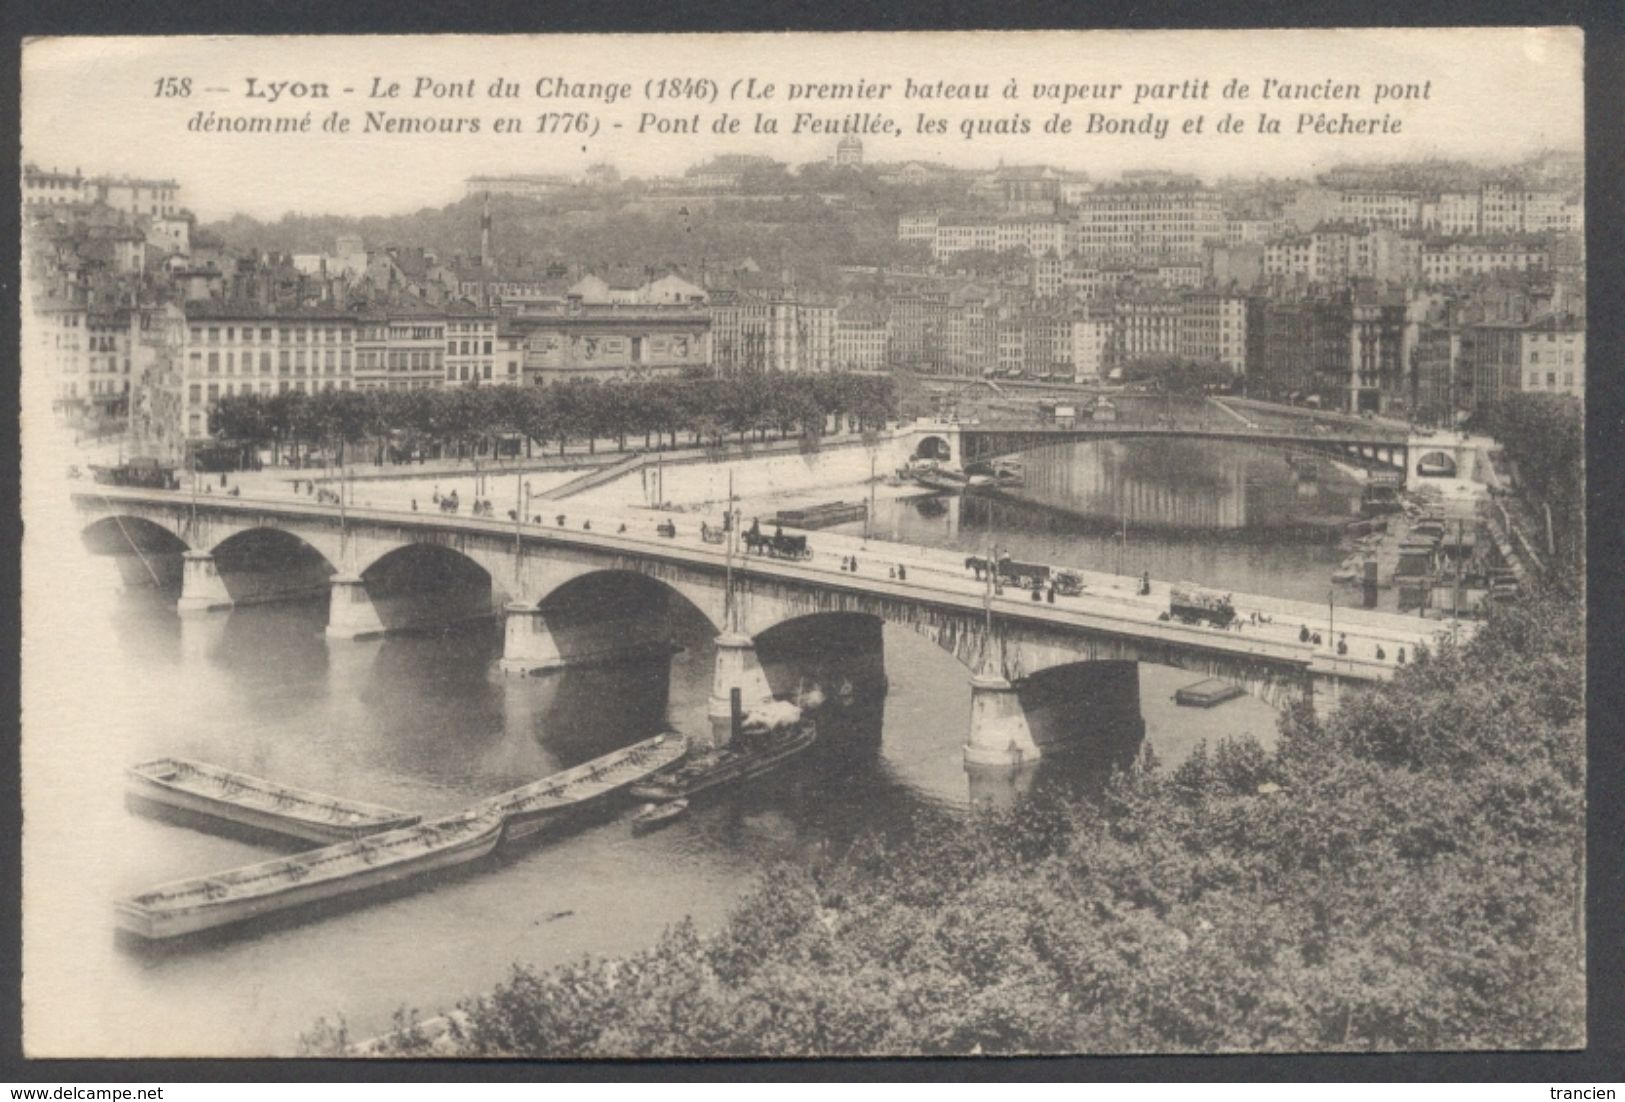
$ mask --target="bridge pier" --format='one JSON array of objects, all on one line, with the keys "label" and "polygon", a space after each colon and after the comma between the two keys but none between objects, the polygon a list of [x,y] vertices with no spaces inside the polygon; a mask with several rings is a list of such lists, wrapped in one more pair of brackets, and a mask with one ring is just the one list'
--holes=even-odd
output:
[{"label": "bridge pier", "polygon": [[354,639],[385,634],[386,630],[363,580],[358,574],[345,573],[334,575],[330,581],[329,620],[324,634],[330,639]]},{"label": "bridge pier", "polygon": [[205,551],[186,550],[183,555],[183,581],[182,594],[177,603],[178,613],[185,615],[232,608],[234,602],[220,574],[213,555]]},{"label": "bridge pier", "polygon": [[1041,755],[1016,689],[1004,676],[979,674],[971,678],[972,696],[969,732],[963,751],[971,803],[976,806],[1011,807],[1029,790]]},{"label": "bridge pier", "polygon": [[665,617],[650,614],[650,610],[628,609],[617,615],[604,615],[600,609],[589,607],[544,608],[523,602],[510,602],[504,608],[504,649],[498,666],[505,674],[521,676],[570,667],[611,664],[639,658],[668,655],[676,648],[663,632]]},{"label": "bridge pier", "polygon": [[979,674],[971,678],[972,693],[969,735],[963,749],[966,763],[982,766],[1007,766],[1015,768],[1036,763],[1042,755],[1015,687],[1006,678]]},{"label": "bridge pier", "polygon": [[732,716],[731,697],[734,689],[740,690],[742,710],[747,711],[773,700],[773,693],[758,659],[753,641],[747,636],[726,631],[715,639],[716,654],[712,689],[708,701],[707,714],[710,721],[712,746],[727,746],[732,736]]}]

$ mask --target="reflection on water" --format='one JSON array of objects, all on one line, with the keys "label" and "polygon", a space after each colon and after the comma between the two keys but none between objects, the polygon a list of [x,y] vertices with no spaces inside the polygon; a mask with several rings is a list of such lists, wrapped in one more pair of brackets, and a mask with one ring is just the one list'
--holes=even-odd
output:
[{"label": "reflection on water", "polygon": [[[985,494],[878,500],[873,531],[885,538],[982,554],[994,543],[1019,558],[1170,580],[1189,580],[1227,590],[1259,593],[1319,603],[1326,601],[1330,576],[1343,557],[1337,544],[1344,522],[1359,512],[1359,484],[1320,460],[1316,481],[1299,481],[1284,452],[1230,442],[1125,440],[1054,445],[1025,453],[1026,485],[997,496]],[[1357,591],[1339,592],[1338,602],[1358,603]],[[863,528],[858,522],[836,530],[857,535]]]},{"label": "reflection on water", "polygon": [[[359,1036],[380,1030],[403,1003],[433,1013],[502,979],[513,961],[544,964],[644,947],[684,914],[710,928],[768,863],[837,853],[863,832],[903,830],[921,809],[962,810],[975,786],[1006,781],[966,776],[961,750],[970,706],[966,670],[911,628],[832,618],[827,633],[790,631],[763,642],[763,660],[780,691],[854,683],[850,705],[831,704],[814,748],[789,766],[707,800],[670,828],[634,839],[624,818],[588,825],[572,835],[371,905],[157,954],[119,948],[111,935],[110,900],[163,882],[269,858],[276,850],[129,814],[121,797],[123,767],[154,755],[192,756],[298,785],[427,813],[448,810],[647,736],[665,726],[702,731],[713,661],[712,629],[697,617],[673,622],[682,648],[672,659],[514,679],[494,673],[502,635],[491,622],[379,640],[328,641],[323,599],[178,619],[172,593],[83,584],[95,566],[86,556],[47,563],[58,597],[33,621],[58,680],[31,697],[27,720],[29,1045],[35,1053],[117,1055],[288,1053],[317,1016],[343,1014]],[[948,498],[935,516],[906,501],[884,505],[878,527],[923,543],[978,549],[992,534],[1019,554],[1108,566],[1116,546],[1096,522],[1014,503]],[[1321,544],[1218,540],[1133,528],[1133,568],[1288,593],[1326,570]],[[1202,738],[1273,732],[1274,712],[1248,697],[1206,713],[1177,708],[1170,697],[1192,674],[1142,666],[1137,679],[1146,741],[1164,762],[1177,762]],[[1138,739],[1111,741],[1079,720],[1085,751],[1046,759],[1044,772],[1094,788],[1109,767],[1138,751]],[[1219,470],[1209,491],[1245,494],[1248,526],[1271,514],[1252,467]]]}]

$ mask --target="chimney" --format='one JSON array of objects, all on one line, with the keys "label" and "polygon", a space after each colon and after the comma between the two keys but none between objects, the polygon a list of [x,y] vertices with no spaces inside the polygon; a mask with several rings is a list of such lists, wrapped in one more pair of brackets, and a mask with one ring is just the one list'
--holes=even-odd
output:
[{"label": "chimney", "polygon": [[484,192],[481,219],[481,267],[488,270],[494,269],[494,262],[490,249],[491,217],[489,207],[489,192]]}]

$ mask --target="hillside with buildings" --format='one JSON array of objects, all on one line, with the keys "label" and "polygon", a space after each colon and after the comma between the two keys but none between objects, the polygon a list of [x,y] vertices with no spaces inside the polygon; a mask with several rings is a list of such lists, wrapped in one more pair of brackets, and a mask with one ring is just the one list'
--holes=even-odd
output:
[{"label": "hillside with buildings", "polygon": [[25,246],[32,295],[24,342],[51,376],[57,409],[85,424],[126,422],[158,452],[175,457],[211,436],[210,408],[230,394],[650,378],[683,372],[906,372],[914,377],[1030,379],[1108,387],[1145,375],[1136,365],[1177,359],[1223,368],[1235,388],[1255,396],[1451,424],[1515,391],[1583,395],[1585,354],[1584,195],[1579,157],[1558,153],[1503,167],[1442,162],[1334,167],[1313,181],[1203,179],[1148,169],[1108,180],[1056,166],[1001,164],[979,173],[924,163],[866,164],[861,141],[845,138],[826,162],[792,167],[759,157],[719,156],[674,177],[627,179],[602,164],[579,176],[470,176],[463,199],[438,210],[354,220],[292,214],[270,225],[240,216],[204,227],[184,208],[181,183],[24,166]]}]

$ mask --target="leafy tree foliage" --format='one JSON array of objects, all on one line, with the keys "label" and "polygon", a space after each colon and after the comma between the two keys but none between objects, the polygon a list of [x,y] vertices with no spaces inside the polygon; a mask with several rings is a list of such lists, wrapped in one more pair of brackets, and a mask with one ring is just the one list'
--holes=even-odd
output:
[{"label": "leafy tree foliage", "polygon": [[1197,395],[1233,385],[1236,377],[1233,370],[1218,362],[1193,360],[1174,356],[1140,358],[1124,365],[1122,378],[1125,383],[1149,383],[1163,393]]},{"label": "leafy tree foliage", "polygon": [[556,443],[561,454],[571,442],[583,442],[593,451],[601,440],[615,440],[623,450],[629,437],[643,436],[647,446],[657,433],[675,446],[680,432],[689,432],[692,443],[797,432],[817,437],[831,418],[852,421],[862,428],[879,427],[896,414],[895,390],[889,377],[835,373],[824,375],[749,374],[727,379],[704,375],[605,384],[581,379],[544,387],[468,386],[445,389],[291,392],[269,395],[239,394],[224,396],[211,409],[211,427],[218,438],[273,448],[273,461],[279,461],[284,446],[323,447],[342,462],[346,449],[372,440],[375,458],[382,459],[391,441],[405,451],[427,450],[476,455],[495,452],[497,437],[518,434],[528,450]]},{"label": "leafy tree foliage", "polygon": [[1515,464],[1522,488],[1534,505],[1547,504],[1552,511],[1554,540],[1558,545],[1558,554],[1573,568],[1577,568],[1583,551],[1584,527],[1584,422],[1580,401],[1567,395],[1516,392],[1506,395],[1475,418],[1475,427],[1490,434],[1503,446],[1506,456]]},{"label": "leafy tree foliage", "polygon": [[[899,840],[863,839],[842,855],[811,866],[773,868],[716,933],[704,937],[685,921],[643,954],[538,969],[520,966],[489,994],[468,1001],[450,1042],[459,1054],[543,1057],[805,1055],[1447,1049],[1574,1047],[1584,1044],[1583,828],[1583,638],[1577,604],[1560,594],[1541,594],[1498,612],[1468,644],[1420,656],[1386,684],[1351,696],[1324,722],[1301,706],[1286,713],[1275,751],[1244,739],[1202,749],[1170,774],[1145,761],[1114,778],[1097,804],[1035,798],[1013,813],[962,820],[937,811]],[[306,1036],[312,1052],[331,1044],[331,1026]],[[412,1029],[395,1046],[413,1052]]]}]

